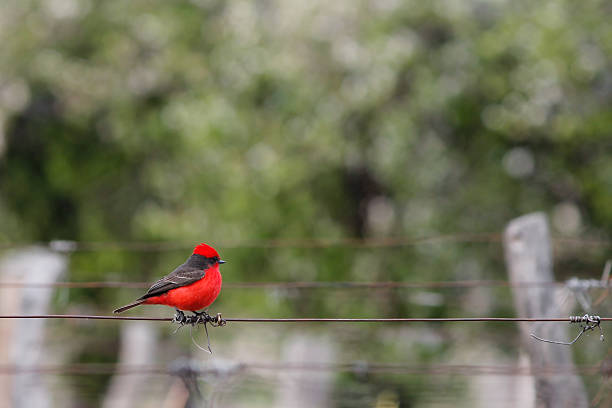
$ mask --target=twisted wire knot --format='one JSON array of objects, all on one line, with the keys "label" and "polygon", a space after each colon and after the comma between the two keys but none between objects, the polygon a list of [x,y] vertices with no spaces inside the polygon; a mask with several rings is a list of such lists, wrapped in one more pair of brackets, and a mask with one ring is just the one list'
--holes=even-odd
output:
[{"label": "twisted wire knot", "polygon": [[210,315],[206,312],[196,312],[192,315],[184,315],[186,314],[178,309],[173,319],[173,322],[178,323],[182,326],[185,325],[189,325],[194,326],[198,324],[205,324],[207,323],[214,327],[221,327],[227,324],[226,320],[222,318],[222,313],[217,313],[214,317]]},{"label": "twisted wire knot", "polygon": [[600,316],[594,315],[585,314],[581,316],[569,316],[569,323],[580,323],[581,330],[578,334],[572,341],[568,342],[544,339],[539,337],[532,333],[531,334],[532,337],[540,341],[554,344],[567,345],[571,345],[575,343],[584,333],[594,330],[598,328],[600,332],[600,340],[604,342],[604,338],[603,331],[601,325],[601,320]]}]

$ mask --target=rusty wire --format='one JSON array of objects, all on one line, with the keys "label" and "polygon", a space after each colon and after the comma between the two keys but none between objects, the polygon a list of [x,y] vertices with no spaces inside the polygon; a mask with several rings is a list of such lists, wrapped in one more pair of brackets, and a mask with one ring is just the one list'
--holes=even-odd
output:
[{"label": "rusty wire", "polygon": [[[443,234],[419,237],[352,238],[272,239],[250,240],[222,240],[215,242],[218,247],[230,249],[243,248],[328,248],[336,247],[359,248],[369,248],[400,247],[451,242],[458,243],[494,243],[501,242],[502,238],[501,234],[486,232],[484,233],[461,233]],[[83,241],[57,240],[48,242],[8,242],[0,243],[0,249],[9,249],[35,245],[44,246],[62,252],[70,252],[79,251],[88,252],[97,251],[120,250],[142,252],[151,252],[172,251],[192,248],[194,243],[180,242],[115,241]],[[568,244],[592,247],[606,247],[612,245],[612,240],[596,238],[584,238],[552,237],[553,242],[560,244]]]},{"label": "rusty wire", "polygon": [[[434,375],[498,375],[527,376],[558,375],[562,374],[593,375],[602,373],[600,365],[583,365],[579,366],[567,365],[537,366],[441,364],[423,365],[400,363],[370,363],[363,360],[349,363],[301,362],[297,363],[277,362],[241,362],[233,365],[233,372],[290,371],[316,371],[350,372],[360,375],[366,374],[387,373],[417,375],[421,374]],[[23,366],[15,365],[0,365],[0,375],[35,374],[97,375],[167,375],[176,374],[176,370],[168,366],[159,364],[151,365],[126,365],[107,363],[82,363],[80,364]],[[189,367],[194,375],[214,375],[223,374],[227,370],[220,370],[214,367]]]},{"label": "rusty wire", "polygon": [[[317,318],[252,318],[248,317],[230,318],[223,318],[226,322],[259,323],[374,323],[418,323],[469,322],[572,322],[574,317],[568,317],[457,317],[435,318]],[[0,315],[0,319],[74,319],[97,320],[165,321],[172,322],[174,318],[118,316],[97,315],[49,314],[47,315]],[[599,321],[612,321],[612,317],[601,317]]]},{"label": "rusty wire", "polygon": [[[516,288],[545,287],[563,287],[566,282],[547,282],[543,281],[521,282],[512,282],[500,280],[453,280],[451,281],[387,281],[373,282],[337,281],[314,281],[276,282],[272,281],[264,282],[232,282],[224,283],[224,289],[389,289],[398,288],[415,289],[422,288],[426,289],[447,288],[508,287]],[[136,288],[145,289],[151,286],[151,282],[100,281],[68,282],[28,282],[0,281],[0,288]]]}]

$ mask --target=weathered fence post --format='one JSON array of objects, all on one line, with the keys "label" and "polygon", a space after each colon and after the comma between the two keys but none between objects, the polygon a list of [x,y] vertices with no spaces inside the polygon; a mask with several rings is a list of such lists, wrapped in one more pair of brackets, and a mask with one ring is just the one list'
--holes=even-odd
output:
[{"label": "weathered fence post", "polygon": [[[546,216],[542,213],[533,213],[512,220],[505,229],[503,240],[506,261],[510,282],[553,282],[552,257],[549,230]],[[572,374],[554,374],[535,377],[536,397],[536,408],[579,408],[588,406],[585,390],[580,378]],[[521,339],[528,354],[531,366],[539,368],[561,366],[565,369],[573,368],[571,348],[567,346],[550,344],[538,341],[530,337],[531,323],[520,322]],[[520,317],[557,317],[559,313],[554,300],[554,287],[545,285],[541,285],[534,287],[514,287],[512,291],[516,310]],[[537,324],[538,333],[540,337],[551,339],[567,339],[567,324],[559,323]]]},{"label": "weathered fence post", "polygon": [[[0,364],[9,364],[19,369],[28,370],[44,363],[46,359],[44,346],[46,321],[42,319],[25,319],[21,320],[5,320],[0,323]],[[67,256],[39,247],[20,249],[9,254],[0,263],[0,280],[28,284],[36,283],[43,285],[55,282],[67,271]],[[0,377],[0,406],[7,406],[16,408],[27,407],[50,407],[52,403],[48,390],[42,376],[34,372],[26,372],[17,375]],[[39,315],[49,313],[53,291],[52,287],[21,287],[4,291],[0,297],[0,310],[5,314]]]},{"label": "weathered fence post", "polygon": [[[323,408],[332,406],[332,392],[333,374],[320,372],[314,378],[309,372],[295,372],[283,373],[278,391],[278,398],[274,407],[292,407],[297,408],[316,407]],[[283,347],[282,353],[284,361],[290,363],[300,363],[318,361],[323,361],[327,363],[333,363],[337,354],[332,341],[327,336],[319,336],[302,334],[290,336]]]},{"label": "weathered fence post", "polygon": [[[121,328],[121,345],[119,359],[119,365],[131,366],[146,365],[155,360],[157,344],[157,334],[156,329],[148,322],[124,322]],[[112,380],[102,406],[104,408],[131,408],[141,406],[145,406],[151,403],[147,398],[143,398],[147,393],[147,389],[150,385],[150,377],[147,375],[135,375],[129,376],[119,375],[115,375]]]}]

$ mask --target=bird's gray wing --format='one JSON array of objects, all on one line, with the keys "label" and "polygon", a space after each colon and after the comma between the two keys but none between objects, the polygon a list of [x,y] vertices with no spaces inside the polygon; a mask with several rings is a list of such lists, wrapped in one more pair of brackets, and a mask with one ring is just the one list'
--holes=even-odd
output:
[{"label": "bird's gray wing", "polygon": [[206,272],[203,268],[197,268],[183,264],[178,267],[172,272],[155,282],[140,299],[145,299],[156,296],[162,295],[170,290],[189,285],[196,282],[204,277]]}]

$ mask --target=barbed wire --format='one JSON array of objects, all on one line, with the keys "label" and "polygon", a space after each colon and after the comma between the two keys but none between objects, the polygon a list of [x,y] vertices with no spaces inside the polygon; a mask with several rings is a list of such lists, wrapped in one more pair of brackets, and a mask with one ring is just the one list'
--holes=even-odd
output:
[{"label": "barbed wire", "polygon": [[[579,281],[584,287],[583,280],[574,280],[562,282],[534,281],[513,282],[501,280],[462,280],[440,281],[420,281],[416,282],[404,281],[357,282],[353,281],[314,281],[276,282],[272,281],[264,282],[232,282],[224,283],[224,289],[383,289],[404,288],[409,289],[464,288],[497,287],[522,288],[565,287]],[[70,282],[28,282],[0,281],[0,288],[132,288],[145,289],[150,287],[150,282],[100,281]],[[588,280],[588,288],[605,289],[609,287],[609,283],[596,280]]]},{"label": "barbed wire", "polygon": [[[483,280],[461,281],[403,282],[397,281],[371,282],[332,281],[328,282],[314,281],[286,282],[243,282],[225,283],[223,288],[234,289],[312,289],[339,288],[343,289],[402,288],[446,288],[469,287],[538,287],[563,286],[562,282],[517,282],[513,283],[505,281]],[[93,281],[88,282],[54,282],[50,283],[14,282],[0,282],[0,287],[13,288],[48,288],[52,287],[69,288],[150,288],[151,282]]]},{"label": "barbed wire", "polygon": [[126,365],[107,363],[82,363],[78,364],[25,366],[13,365],[0,365],[0,374],[10,375],[25,374],[118,375],[175,375],[184,374],[184,370],[196,376],[215,375],[226,375],[246,372],[269,371],[277,372],[282,371],[320,371],[349,372],[359,375],[381,373],[443,375],[499,375],[522,376],[571,374],[576,375],[593,375],[597,374],[608,375],[601,365],[578,365],[530,366],[441,364],[421,365],[398,363],[372,363],[365,361],[358,361],[350,363],[286,362],[242,362],[229,364],[225,367],[212,367],[208,368],[199,364],[179,365],[173,364],[167,365]]},{"label": "barbed wire", "polygon": [[[443,242],[464,242],[468,243],[481,242],[499,242],[501,238],[500,234],[492,233],[460,233],[456,234],[443,234],[431,236],[419,237],[358,238],[281,239],[239,240],[215,241],[216,246],[223,248],[317,248],[340,247],[383,247],[406,246]],[[184,242],[180,243],[170,242],[122,241],[108,242],[56,240],[47,242],[0,243],[0,248],[12,248],[33,245],[47,246],[52,249],[65,252],[80,251],[120,250],[145,251],[168,251],[193,248],[193,242]]]},{"label": "barbed wire", "polygon": [[[227,249],[248,248],[327,248],[336,247],[369,248],[400,247],[450,242],[461,243],[490,243],[501,242],[502,238],[501,233],[456,233],[417,237],[354,238],[282,239],[238,240],[215,241],[216,246]],[[44,246],[60,252],[71,252],[80,251],[85,252],[119,250],[139,252],[153,252],[172,251],[193,248],[193,242],[158,242],[136,241],[86,241],[56,240],[47,242],[8,242],[0,243],[0,249],[7,249],[18,248],[35,245]],[[599,247],[612,246],[612,239],[586,238],[554,237],[552,239],[555,243]]]},{"label": "barbed wire", "polygon": [[[223,318],[225,322],[260,323],[369,323],[415,323],[419,322],[426,323],[457,322],[567,322],[572,323],[576,318],[574,315],[569,317],[460,317],[422,318],[252,318],[248,317],[230,318]],[[46,315],[0,315],[0,319],[72,319],[105,320],[152,321],[165,321],[172,322],[175,318],[149,317],[115,316],[99,315],[50,314]],[[599,321],[612,321],[612,317],[599,317]]]}]

